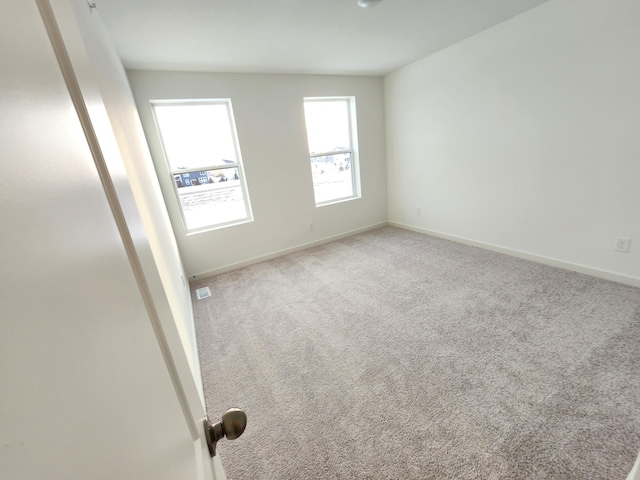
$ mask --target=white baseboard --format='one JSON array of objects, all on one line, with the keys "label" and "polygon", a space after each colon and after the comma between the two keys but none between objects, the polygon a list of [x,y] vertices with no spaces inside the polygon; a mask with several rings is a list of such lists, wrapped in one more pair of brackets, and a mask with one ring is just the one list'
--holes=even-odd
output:
[{"label": "white baseboard", "polygon": [[346,232],[333,236],[302,244],[243,261],[227,265],[208,271],[199,273],[190,277],[190,282],[200,279],[221,274],[261,262],[310,248],[388,225],[465,244],[540,263],[601,278],[636,287],[640,287],[640,278],[628,276],[543,256],[465,238],[436,231],[413,226],[397,222],[382,222]]},{"label": "white baseboard", "polygon": [[640,480],[640,455],[639,455],[633,468],[629,474],[627,478],[627,480]]},{"label": "white baseboard", "polygon": [[317,246],[354,235],[382,227],[388,224],[386,221],[342,233],[337,235],[306,243],[285,249],[279,250],[268,254],[220,267],[215,269],[190,276],[190,282],[228,272],[254,264]]},{"label": "white baseboard", "polygon": [[544,264],[601,278],[636,287],[640,287],[640,278],[633,277],[568,262],[552,258],[503,247],[473,240],[466,238],[395,222],[389,221],[388,225],[453,241],[460,243],[477,247]]}]

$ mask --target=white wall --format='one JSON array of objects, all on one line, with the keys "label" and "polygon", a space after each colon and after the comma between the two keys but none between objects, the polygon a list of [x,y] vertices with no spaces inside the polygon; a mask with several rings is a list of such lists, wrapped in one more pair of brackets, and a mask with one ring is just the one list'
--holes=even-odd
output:
[{"label": "white wall", "polygon": [[[386,221],[386,195],[383,96],[382,79],[378,77],[356,77],[155,72],[131,71],[129,75],[130,82],[160,180],[186,271],[190,275],[221,270],[228,266],[374,225]],[[149,104],[151,99],[231,98],[255,222],[187,236],[182,223]],[[362,194],[362,199],[316,208],[313,195],[303,110],[303,96],[354,95],[356,99]],[[315,231],[308,231],[308,222],[315,222]]]},{"label": "white wall", "polygon": [[[637,284],[640,277],[640,51],[640,3],[622,0],[607,3],[600,0],[553,0],[526,13],[386,76],[384,82],[387,141],[389,220],[416,228],[557,260],[566,265],[586,266],[585,271],[614,272],[608,276]],[[616,236],[633,237],[630,254],[613,252]],[[414,214],[420,206],[421,216]]]},{"label": "white wall", "polygon": [[133,202],[143,221],[141,234],[148,240],[152,256],[147,263],[157,269],[162,283],[157,286],[168,301],[194,377],[202,395],[202,384],[189,287],[157,179],[126,74],[119,58],[100,20],[99,10],[91,14],[85,3],[80,2],[76,12],[86,54],[86,62],[91,65],[91,71],[83,73],[100,88],[97,94],[107,113],[111,128],[115,135],[118,161],[123,162],[126,170],[126,191],[133,191]]}]

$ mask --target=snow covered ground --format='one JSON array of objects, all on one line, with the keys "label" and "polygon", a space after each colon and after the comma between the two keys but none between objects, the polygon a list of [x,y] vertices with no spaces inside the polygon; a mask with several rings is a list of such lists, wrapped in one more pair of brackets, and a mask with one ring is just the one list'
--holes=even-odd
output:
[{"label": "snow covered ground", "polygon": [[[243,197],[242,189],[239,180],[231,180],[223,182],[178,188],[179,197],[182,205],[182,209],[188,230],[194,230],[247,218],[248,214]],[[343,163],[330,163],[312,162],[312,175],[316,204],[327,202],[338,199],[351,197],[354,193],[352,175],[350,169]]]},{"label": "snow covered ground", "polygon": [[229,180],[231,181],[180,188],[178,191],[188,231],[243,219],[248,216],[239,180]]},{"label": "snow covered ground", "polygon": [[351,170],[348,168],[348,164],[343,164],[339,162],[331,163],[312,162],[312,174],[316,204],[342,198],[350,197],[354,195]]}]

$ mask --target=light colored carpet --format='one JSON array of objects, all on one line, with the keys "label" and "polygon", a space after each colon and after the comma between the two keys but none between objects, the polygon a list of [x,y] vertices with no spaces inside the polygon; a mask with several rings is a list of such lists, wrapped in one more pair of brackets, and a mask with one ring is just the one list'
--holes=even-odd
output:
[{"label": "light colored carpet", "polygon": [[223,440],[218,444],[229,480],[277,479],[626,479],[640,448],[640,289],[623,285],[391,227],[386,227],[194,283],[193,289],[210,285],[213,297],[193,302],[208,414],[216,419],[230,406],[244,407],[249,418],[246,434],[234,442]]}]

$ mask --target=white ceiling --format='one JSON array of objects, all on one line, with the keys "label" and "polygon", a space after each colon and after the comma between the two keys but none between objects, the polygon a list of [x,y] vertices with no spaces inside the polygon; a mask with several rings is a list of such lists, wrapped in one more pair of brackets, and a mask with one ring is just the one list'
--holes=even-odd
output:
[{"label": "white ceiling", "polygon": [[126,67],[133,69],[212,71],[223,72],[302,73],[379,75],[387,73],[471,36],[543,3],[548,0],[385,0],[376,7],[364,9],[357,6],[356,0],[96,0],[98,11]]}]

